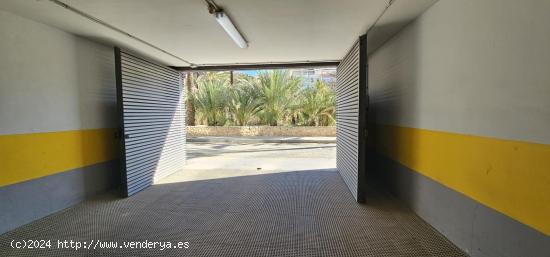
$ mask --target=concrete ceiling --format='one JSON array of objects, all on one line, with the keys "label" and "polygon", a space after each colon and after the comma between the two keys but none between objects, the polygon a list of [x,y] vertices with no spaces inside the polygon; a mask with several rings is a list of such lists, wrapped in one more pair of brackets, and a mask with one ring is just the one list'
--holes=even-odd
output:
[{"label": "concrete ceiling", "polygon": [[[170,53],[197,65],[219,65],[238,64],[337,61],[342,58],[356,39],[367,31],[384,10],[389,0],[217,0],[216,3],[228,13],[249,43],[249,49],[239,49],[207,11],[206,2],[199,0],[61,0],[66,4],[127,32],[165,50]],[[47,24],[72,33],[111,45],[115,45],[129,49],[171,66],[189,66],[189,64],[88,19],[59,6],[48,0],[1,0],[0,5],[1,9]],[[369,44],[380,45],[406,24],[416,17],[437,0],[396,0],[374,29]]]}]

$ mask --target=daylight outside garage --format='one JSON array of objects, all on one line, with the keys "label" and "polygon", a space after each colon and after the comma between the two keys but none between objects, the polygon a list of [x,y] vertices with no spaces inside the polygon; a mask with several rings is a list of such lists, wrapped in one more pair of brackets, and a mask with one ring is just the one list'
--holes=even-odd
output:
[{"label": "daylight outside garage", "polygon": [[263,70],[244,70],[187,72],[185,80],[188,95],[186,104],[187,140],[187,162],[184,173],[187,177],[200,170],[203,176],[232,176],[240,174],[265,174],[269,172],[308,170],[336,169],[335,153],[336,145],[336,67],[314,67],[310,68]]},{"label": "daylight outside garage", "polygon": [[163,0],[93,0],[2,0],[0,8],[0,256],[474,256],[478,257],[550,256],[549,187],[550,150],[549,57],[547,28],[550,6],[546,1],[356,0],[333,1]]}]

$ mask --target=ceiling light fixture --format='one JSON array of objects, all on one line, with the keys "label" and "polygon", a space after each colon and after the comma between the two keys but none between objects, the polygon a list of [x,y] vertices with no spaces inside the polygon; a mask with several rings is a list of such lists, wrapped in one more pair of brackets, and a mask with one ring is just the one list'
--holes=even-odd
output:
[{"label": "ceiling light fixture", "polygon": [[206,0],[208,7],[210,13],[213,14],[217,21],[231,38],[240,48],[247,48],[248,44],[247,42],[232,22],[228,15],[211,0]]}]

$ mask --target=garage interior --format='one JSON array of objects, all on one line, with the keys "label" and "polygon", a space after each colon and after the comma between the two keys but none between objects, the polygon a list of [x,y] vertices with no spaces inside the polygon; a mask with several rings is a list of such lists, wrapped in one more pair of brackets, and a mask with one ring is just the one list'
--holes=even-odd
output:
[{"label": "garage interior", "polygon": [[[550,1],[484,0],[368,0],[319,1],[175,0],[150,1],[146,0],[1,0],[0,5],[0,256],[149,256],[161,254],[168,256],[463,256],[481,257],[550,256],[550,88],[550,29]],[[182,73],[192,70],[303,67],[338,64],[336,169],[316,169],[266,173],[240,173],[223,177],[201,177],[184,170],[186,155]],[[33,249],[17,247],[14,243],[29,240],[72,240],[82,242],[188,241],[189,248],[154,249],[132,248],[71,249],[57,247]],[[229,32],[221,16],[229,17],[237,31]]]}]

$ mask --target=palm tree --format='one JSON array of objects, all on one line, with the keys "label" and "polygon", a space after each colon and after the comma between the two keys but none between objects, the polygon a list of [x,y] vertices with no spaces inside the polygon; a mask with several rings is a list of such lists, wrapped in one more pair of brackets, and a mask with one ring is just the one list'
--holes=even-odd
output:
[{"label": "palm tree", "polygon": [[313,126],[322,126],[333,125],[335,122],[335,92],[325,83],[318,80],[314,85],[303,90],[299,111],[301,119],[304,125]]},{"label": "palm tree", "polygon": [[196,88],[195,85],[195,80],[193,74],[193,72],[187,72],[185,77],[186,95],[186,124],[189,126],[195,126],[195,106],[193,102],[193,94]]},{"label": "palm tree", "polygon": [[201,73],[198,77],[197,75],[196,82],[198,83],[206,81],[216,81],[220,80],[225,82],[229,84],[230,82],[230,74],[227,72],[207,72],[209,71]]},{"label": "palm tree", "polygon": [[242,126],[259,123],[273,126],[286,124],[313,126],[335,125],[335,88],[321,81],[317,81],[314,85],[302,88],[299,78],[292,77],[287,70],[276,70],[267,72],[260,72],[259,77],[255,78],[244,74],[235,74],[235,84],[230,86],[230,74],[226,72],[205,72],[195,77],[197,88],[190,99],[196,109],[197,123],[215,126],[223,126],[229,118],[234,125]]},{"label": "palm tree", "polygon": [[300,79],[291,76],[287,70],[275,70],[268,72],[263,72],[259,74],[258,83],[258,87],[260,94],[259,98],[262,103],[259,115],[263,123],[272,126],[276,126],[284,121],[285,118],[289,118],[289,107],[295,102],[299,87]]},{"label": "palm tree", "polygon": [[197,80],[198,88],[193,95],[193,100],[200,120],[205,121],[210,126],[223,126],[226,121],[226,104],[228,97],[227,93],[228,81],[213,79],[215,80],[204,79],[202,80]]},{"label": "palm tree", "polygon": [[234,123],[239,126],[243,126],[248,125],[251,120],[253,119],[260,109],[261,102],[259,98],[257,86],[253,77],[241,77],[237,79],[236,86],[231,89],[229,95],[230,95],[228,104],[229,112],[231,113]]}]

